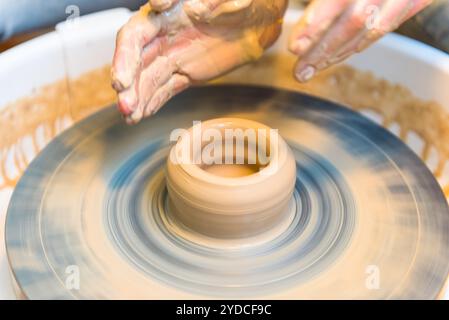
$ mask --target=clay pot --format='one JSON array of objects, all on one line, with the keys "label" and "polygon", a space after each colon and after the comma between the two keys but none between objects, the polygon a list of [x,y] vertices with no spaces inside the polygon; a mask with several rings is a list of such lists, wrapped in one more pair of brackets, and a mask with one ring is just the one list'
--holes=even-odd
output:
[{"label": "clay pot", "polygon": [[[277,226],[286,219],[288,205],[293,193],[296,176],[296,166],[292,152],[284,140],[276,132],[270,131],[269,127],[254,121],[232,118],[221,118],[202,122],[199,129],[197,124],[189,129],[171,150],[167,163],[166,179],[169,196],[169,206],[173,219],[194,231],[210,237],[230,239],[256,236]],[[259,135],[256,144],[256,149],[249,139],[245,139],[244,164],[205,164],[198,154],[213,145],[230,142],[226,137],[225,129],[257,130]],[[201,142],[196,150],[190,146],[195,144],[194,137],[201,138],[211,128],[222,133],[223,140],[214,142],[210,140]],[[260,151],[268,156],[262,164],[262,157],[257,156],[256,163],[249,163],[251,156]],[[236,162],[236,153],[237,139],[230,138],[234,140],[234,156],[232,160]],[[215,160],[225,157],[214,151]],[[190,150],[186,160],[186,153],[182,154],[182,150]]]}]

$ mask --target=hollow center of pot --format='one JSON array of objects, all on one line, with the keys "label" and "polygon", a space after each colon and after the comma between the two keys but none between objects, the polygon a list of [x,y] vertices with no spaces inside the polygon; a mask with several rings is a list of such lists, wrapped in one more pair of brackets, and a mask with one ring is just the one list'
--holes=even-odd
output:
[{"label": "hollow center of pot", "polygon": [[232,137],[221,142],[214,142],[208,141],[202,145],[201,152],[203,161],[198,165],[201,169],[211,174],[218,176],[232,178],[243,177],[251,175],[260,171],[268,165],[270,161],[270,150],[268,144],[270,140],[265,138],[264,143],[260,143],[261,138],[252,141],[247,137],[240,139]]}]

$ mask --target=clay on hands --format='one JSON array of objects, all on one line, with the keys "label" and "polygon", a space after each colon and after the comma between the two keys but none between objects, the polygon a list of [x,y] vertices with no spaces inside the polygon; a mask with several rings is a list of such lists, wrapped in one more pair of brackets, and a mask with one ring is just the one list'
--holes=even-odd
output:
[{"label": "clay on hands", "polygon": [[302,82],[310,80],[316,72],[344,60],[354,53],[359,52],[387,33],[395,29],[406,20],[410,18],[432,2],[432,0],[315,0],[310,3],[301,19],[292,32],[289,45],[290,51],[299,57],[294,72],[296,78]]},{"label": "clay on hands", "polygon": [[151,0],[149,4],[142,7],[121,30],[118,35],[112,70],[112,78],[113,86],[118,93],[118,107],[129,123],[135,123],[154,113],[170,98],[194,83],[209,80],[261,56],[265,48],[269,47],[278,37],[281,29],[281,20],[285,10],[287,0],[187,0],[183,1],[171,0]]}]

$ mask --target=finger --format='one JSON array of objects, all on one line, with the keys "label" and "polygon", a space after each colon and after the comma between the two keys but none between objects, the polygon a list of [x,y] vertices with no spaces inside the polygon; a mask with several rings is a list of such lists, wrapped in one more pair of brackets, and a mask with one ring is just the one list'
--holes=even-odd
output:
[{"label": "finger", "polygon": [[190,81],[187,76],[175,73],[170,79],[169,81],[162,86],[155,92],[150,101],[145,108],[144,113],[144,117],[147,117],[155,113],[170,99],[177,94],[184,90],[190,85]]},{"label": "finger", "polygon": [[169,49],[171,45],[171,40],[169,41],[168,37],[164,36],[155,38],[149,45],[147,45],[144,49],[141,56],[141,68],[136,72],[140,73],[142,69],[143,70],[147,68],[157,57],[165,55],[165,54]]},{"label": "finger", "polygon": [[142,119],[145,108],[157,90],[166,83],[171,78],[177,67],[175,63],[169,58],[164,56],[160,56],[155,59],[154,62],[141,72],[139,79],[136,83],[138,99],[135,99],[132,113],[128,117],[133,123],[137,123]]},{"label": "finger", "polygon": [[156,57],[160,56],[165,49],[166,48],[168,39],[165,37],[161,37],[153,40],[144,50],[142,54],[141,63],[137,72],[135,78],[136,79],[130,87],[118,93],[118,109],[124,116],[128,116],[135,111],[137,107],[139,92],[139,82],[141,75],[141,71],[147,69],[152,62],[156,59]]},{"label": "finger", "polygon": [[300,56],[306,53],[314,44],[318,42],[328,29],[347,7],[351,2],[351,0],[335,0],[331,1],[327,0],[314,0],[307,8],[299,22],[294,27],[289,40],[289,50],[296,55]]},{"label": "finger", "polygon": [[340,51],[339,55],[343,56],[353,52],[359,52],[365,49],[374,42],[389,32],[395,30],[402,23],[417,13],[431,3],[433,1],[425,0],[389,0],[386,5],[382,8],[381,12],[373,27],[357,37],[345,48]]},{"label": "finger", "polygon": [[134,83],[130,88],[126,89],[121,92],[118,93],[118,101],[117,103],[118,109],[123,116],[128,116],[133,113],[136,108],[138,100],[138,94],[136,89],[137,87]]},{"label": "finger", "polygon": [[417,2],[416,0],[388,0],[382,9],[379,17],[379,21],[374,26],[373,31],[380,31],[380,33],[385,34],[397,28],[406,18],[415,6]]},{"label": "finger", "polygon": [[373,6],[380,9],[385,0],[362,0],[355,2],[349,6],[347,8],[334,23],[316,45],[312,48],[302,57],[298,61],[295,68],[295,75],[298,80],[303,82],[306,81],[318,70],[324,69],[329,65],[331,57],[367,27],[367,23],[372,14],[371,10],[366,10]]},{"label": "finger", "polygon": [[[307,81],[319,70],[326,68],[331,65],[339,63],[349,58],[352,54],[363,50],[387,33],[397,28],[404,21],[421,10],[427,5],[432,2],[428,0],[389,0],[382,3],[367,2],[362,5],[367,9],[365,13],[376,14],[372,18],[368,17],[367,24],[359,30],[357,34],[351,33],[350,37],[345,37],[349,40],[338,48],[329,48],[326,55],[314,56],[298,61],[295,70],[295,76],[301,81]],[[342,32],[337,26],[326,36],[329,40],[338,38],[338,34]],[[369,10],[374,6],[378,10]],[[331,54],[331,58],[325,56]]]},{"label": "finger", "polygon": [[137,14],[133,16],[130,20],[119,32],[117,36],[116,47],[111,70],[113,88],[119,92],[130,87],[134,80],[140,64],[141,54],[144,47],[157,35],[161,28],[159,17],[154,15],[149,16],[149,5],[144,5]]},{"label": "finger", "polygon": [[178,3],[178,0],[149,0],[150,5],[153,10],[157,12],[159,12],[164,11],[169,9]]},{"label": "finger", "polygon": [[241,10],[250,6],[253,0],[192,0],[184,2],[184,9],[187,14],[194,19],[204,21],[208,21],[226,13],[230,13],[235,12]]}]

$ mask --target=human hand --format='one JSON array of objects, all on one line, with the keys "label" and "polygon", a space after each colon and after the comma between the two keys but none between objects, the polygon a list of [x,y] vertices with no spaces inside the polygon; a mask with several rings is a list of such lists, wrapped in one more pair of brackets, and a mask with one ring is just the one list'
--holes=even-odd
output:
[{"label": "human hand", "polygon": [[290,38],[289,50],[299,57],[294,72],[296,78],[302,82],[310,80],[316,72],[346,59],[354,53],[359,52],[387,33],[394,30],[402,23],[417,13],[432,2],[432,0],[314,0],[309,5],[300,21],[294,28]]},{"label": "human hand", "polygon": [[214,78],[243,64],[256,59],[277,39],[281,29],[281,23],[287,0],[150,0],[149,4],[142,7],[121,30],[118,35],[112,69],[113,88],[118,92],[118,107],[129,123],[135,123],[154,113],[170,98],[192,84]]}]

